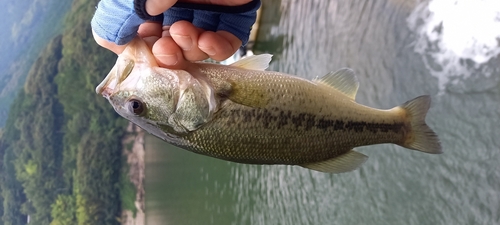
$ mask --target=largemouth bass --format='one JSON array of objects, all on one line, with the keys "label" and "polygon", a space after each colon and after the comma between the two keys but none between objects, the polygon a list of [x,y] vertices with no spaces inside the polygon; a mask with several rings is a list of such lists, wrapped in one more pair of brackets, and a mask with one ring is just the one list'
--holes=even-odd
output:
[{"label": "largemouth bass", "polygon": [[205,63],[194,63],[186,70],[172,70],[159,67],[150,50],[140,38],[135,38],[119,56],[115,65],[101,84],[96,88],[96,92],[107,98],[117,113],[167,142],[193,152],[229,161],[252,164],[276,164],[297,165],[322,172],[339,173],[354,170],[367,160],[367,156],[352,149],[358,146],[391,143],[407,148],[428,153],[441,153],[441,146],[437,136],[425,123],[425,117],[430,106],[430,96],[421,96],[389,110],[379,110],[356,103],[355,97],[359,84],[352,70],[342,69],[312,81],[277,72],[265,71],[271,59],[270,54],[247,57],[229,66]]}]

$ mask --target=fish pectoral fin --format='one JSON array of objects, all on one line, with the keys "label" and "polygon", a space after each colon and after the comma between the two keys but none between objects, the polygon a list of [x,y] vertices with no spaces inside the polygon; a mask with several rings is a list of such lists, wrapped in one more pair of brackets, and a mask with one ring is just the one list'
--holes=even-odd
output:
[{"label": "fish pectoral fin", "polygon": [[261,54],[259,55],[254,55],[242,58],[236,62],[231,64],[231,66],[239,67],[241,68],[255,70],[262,70],[262,71],[268,68],[271,60],[272,56],[271,54]]},{"label": "fish pectoral fin", "polygon": [[267,105],[271,99],[267,92],[263,89],[262,89],[257,86],[246,85],[240,85],[237,83],[232,83],[230,92],[227,98],[236,103],[247,106],[259,108],[263,107]]},{"label": "fish pectoral fin", "polygon": [[359,86],[359,82],[353,70],[348,68],[344,68],[333,72],[331,72],[322,77],[318,79],[314,79],[313,81],[318,84],[327,86],[341,92],[346,95],[353,99],[355,99]]},{"label": "fish pectoral fin", "polygon": [[211,104],[214,104],[211,97],[207,95],[206,91],[197,84],[186,88],[180,95],[176,108],[175,113],[172,114],[169,119],[169,123],[176,126],[172,126],[175,130],[180,132],[184,130],[193,131],[197,129],[208,121],[212,115],[214,110],[212,108]]},{"label": "fish pectoral fin", "polygon": [[363,164],[369,157],[353,150],[351,150],[344,154],[334,158],[328,160],[315,163],[301,165],[301,166],[309,169],[327,173],[342,173],[351,171],[357,168]]}]

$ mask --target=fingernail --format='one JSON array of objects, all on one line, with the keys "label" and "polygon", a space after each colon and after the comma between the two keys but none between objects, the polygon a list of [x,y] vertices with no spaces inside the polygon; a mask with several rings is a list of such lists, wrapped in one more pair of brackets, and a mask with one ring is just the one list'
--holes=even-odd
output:
[{"label": "fingernail", "polygon": [[216,54],[216,52],[214,48],[212,47],[206,47],[198,46],[200,50],[201,50],[207,54],[207,55],[212,56]]},{"label": "fingernail", "polygon": [[177,64],[179,60],[178,61],[178,56],[175,54],[171,54],[173,55],[156,55],[157,60],[163,64],[167,65],[172,66]]},{"label": "fingernail", "polygon": [[179,46],[180,47],[185,51],[187,51],[191,50],[193,43],[191,37],[187,35],[172,35],[172,37]]}]

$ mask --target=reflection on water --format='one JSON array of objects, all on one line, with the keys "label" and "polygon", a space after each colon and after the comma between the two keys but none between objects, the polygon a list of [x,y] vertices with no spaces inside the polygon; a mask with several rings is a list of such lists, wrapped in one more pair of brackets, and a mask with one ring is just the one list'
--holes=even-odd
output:
[{"label": "reflection on water", "polygon": [[[427,119],[428,123],[438,134],[443,143],[444,155],[432,155],[409,151],[393,145],[382,145],[357,148],[370,158],[359,170],[345,174],[331,175],[291,166],[262,166],[231,163],[198,155],[172,147],[152,137],[146,138],[146,210],[147,224],[347,224],[500,224],[500,141],[497,137],[500,132],[500,102],[498,45],[489,44],[498,36],[474,37],[481,29],[469,31],[471,35],[455,40],[463,45],[448,43],[446,34],[449,20],[439,9],[438,4],[445,4],[451,13],[457,7],[468,6],[470,15],[478,11],[484,12],[484,18],[492,18],[490,13],[495,1],[436,1],[428,2],[395,0],[379,1],[339,1],[310,0],[306,1],[263,1],[264,12],[258,40],[278,47],[268,49],[278,50],[270,69],[299,75],[310,79],[344,67],[350,67],[355,70],[361,83],[357,99],[360,103],[380,108],[390,108],[419,95],[428,94],[433,95],[433,104]],[[498,32],[497,25],[484,20],[483,24]],[[472,3],[491,5],[477,10]]]},{"label": "reflection on water", "polygon": [[[418,5],[408,18],[408,26],[416,32],[415,51],[422,55],[427,68],[438,80],[441,92],[448,86],[459,86],[463,89],[485,90],[493,87],[496,83],[486,82],[480,82],[487,80],[482,78],[498,74],[499,70],[494,70],[490,67],[481,65],[487,63],[493,58],[498,57],[500,53],[500,1],[494,0],[463,0],[459,1],[453,0],[435,0],[428,2],[424,2]],[[480,83],[470,87],[463,87],[462,81],[471,77]],[[498,60],[495,60],[494,64],[498,64]]]},{"label": "reflection on water", "polygon": [[230,184],[231,178],[230,167],[228,163],[223,161],[194,154],[178,148],[173,147],[152,136],[145,136],[145,143],[146,152],[145,159],[146,164],[145,179],[145,183],[146,223],[150,225],[177,224],[229,224],[235,220],[233,207],[234,201],[230,193]]}]

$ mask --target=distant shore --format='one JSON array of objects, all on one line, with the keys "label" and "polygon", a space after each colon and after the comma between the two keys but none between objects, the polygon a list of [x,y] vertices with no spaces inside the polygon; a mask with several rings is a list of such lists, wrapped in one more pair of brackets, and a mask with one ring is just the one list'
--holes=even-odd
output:
[{"label": "distant shore", "polygon": [[[129,167],[128,175],[129,179],[136,189],[136,195],[135,206],[137,210],[135,217],[133,211],[126,209],[122,210],[121,223],[123,225],[145,225],[145,195],[144,184],[145,170],[144,157],[145,153],[144,144],[144,131],[139,127],[130,122],[127,128],[127,133],[122,141],[123,145],[123,154],[127,157],[128,169]],[[131,145],[131,149],[126,148]]]}]

